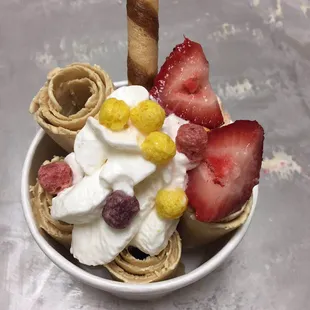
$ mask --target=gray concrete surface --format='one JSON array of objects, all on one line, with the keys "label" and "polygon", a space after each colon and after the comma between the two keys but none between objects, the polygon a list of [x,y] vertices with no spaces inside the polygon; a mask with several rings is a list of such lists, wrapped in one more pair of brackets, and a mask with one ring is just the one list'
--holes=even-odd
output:
[{"label": "gray concrete surface", "polygon": [[[310,181],[309,157],[310,153],[310,90],[309,86],[310,70],[310,3],[305,0],[236,0],[232,1],[180,0],[161,1],[160,22],[160,64],[173,47],[183,39],[183,34],[201,43],[211,64],[211,82],[234,119],[257,119],[266,129],[265,157],[276,159],[265,162],[264,167],[270,168],[274,173],[262,172],[258,208],[246,238],[224,265],[210,276],[161,300],[148,302],[133,302],[121,300],[79,283],[56,267],[40,250],[31,237],[23,217],[20,200],[20,178],[24,156],[37,128],[27,111],[30,101],[43,83],[47,72],[55,66],[61,66],[76,61],[81,61],[99,64],[109,72],[115,81],[126,78],[126,33],[125,0],[1,0],[0,5],[0,245],[0,309],[47,310],[81,309],[85,310],[104,309],[151,309],[290,310],[309,309],[310,277],[309,261],[310,257]],[[279,158],[285,163],[277,167]]]}]

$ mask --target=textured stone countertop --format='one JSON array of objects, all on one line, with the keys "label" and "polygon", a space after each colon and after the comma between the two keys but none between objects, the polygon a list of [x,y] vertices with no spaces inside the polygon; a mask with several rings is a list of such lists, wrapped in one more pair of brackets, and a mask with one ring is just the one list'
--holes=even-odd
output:
[{"label": "textured stone countertop", "polygon": [[138,309],[273,310],[309,309],[310,277],[309,259],[310,255],[310,169],[309,165],[310,153],[310,90],[309,86],[310,70],[310,4],[307,0],[216,0],[161,0],[160,15],[160,65],[176,43],[183,41],[183,34],[201,43],[210,62],[212,85],[234,119],[257,119],[266,129],[265,151],[258,206],[251,226],[244,240],[230,258],[216,271],[204,279],[161,300],[146,302],[134,302],[122,300],[79,283],[55,266],[40,250],[30,235],[23,216],[20,200],[20,182],[22,165],[28,147],[38,127],[27,112],[30,101],[42,85],[49,70],[56,66],[63,66],[74,61],[79,61],[99,64],[110,73],[114,81],[126,78],[126,15],[125,0],[1,0],[0,5],[0,154],[0,309],[20,310],[109,309]]}]

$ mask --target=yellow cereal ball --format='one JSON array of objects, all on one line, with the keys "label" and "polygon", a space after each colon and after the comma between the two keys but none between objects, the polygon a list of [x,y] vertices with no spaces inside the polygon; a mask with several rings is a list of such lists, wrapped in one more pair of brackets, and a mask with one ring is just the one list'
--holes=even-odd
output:
[{"label": "yellow cereal ball", "polygon": [[175,156],[176,152],[176,146],[174,142],[167,134],[160,132],[156,131],[149,134],[145,139],[141,145],[141,148],[144,158],[150,161],[155,164],[160,165],[165,164]]},{"label": "yellow cereal ball", "polygon": [[99,112],[99,121],[100,123],[113,131],[118,131],[123,130],[127,123],[129,119],[130,113],[130,109],[128,105],[123,101],[122,100],[118,100],[115,98],[110,98],[105,101],[102,105]]},{"label": "yellow cereal ball", "polygon": [[130,117],[131,121],[136,128],[143,133],[148,134],[154,131],[157,131],[161,129],[165,119],[165,111],[160,105],[155,102],[151,100],[147,100],[140,102],[137,106],[132,109],[130,113]]},{"label": "yellow cereal ball", "polygon": [[175,189],[163,189],[159,190],[157,194],[155,203],[157,211],[160,217],[168,219],[176,219],[182,216],[185,211],[187,207],[188,201],[187,197],[184,191],[180,187]]}]

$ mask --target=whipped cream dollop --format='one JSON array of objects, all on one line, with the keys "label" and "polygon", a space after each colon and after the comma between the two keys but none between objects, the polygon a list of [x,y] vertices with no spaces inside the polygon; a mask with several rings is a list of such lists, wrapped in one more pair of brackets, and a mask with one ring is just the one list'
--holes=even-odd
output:
[{"label": "whipped cream dollop", "polygon": [[178,224],[179,220],[162,219],[159,215],[154,207],[143,222],[138,232],[134,238],[130,243],[130,245],[135,246],[143,252],[153,256],[158,254],[166,247],[171,236],[174,232]]},{"label": "whipped cream dollop", "polygon": [[103,144],[98,137],[91,124],[93,119],[89,117],[84,127],[79,132],[76,137],[74,145],[74,151],[76,160],[79,164],[83,170],[85,174],[90,175],[92,174],[102,167],[102,166],[107,160],[108,147],[107,143]]},{"label": "whipped cream dollop", "polygon": [[139,184],[135,190],[135,195],[139,202],[140,206],[140,210],[129,226],[120,230],[111,228],[103,219],[102,217],[98,217],[95,221],[87,225],[74,225],[72,233],[72,241],[70,250],[74,257],[78,259],[82,263],[89,265],[97,265],[109,263],[128,245],[137,233],[144,220],[153,207],[157,191],[161,188],[162,184],[161,177],[155,173],[155,174],[151,176]]},{"label": "whipped cream dollop", "polygon": [[84,172],[81,167],[76,160],[75,154],[74,152],[70,152],[64,159],[64,160],[70,167],[72,171],[73,176],[73,180],[72,184],[74,185],[81,181],[82,180],[84,176]]},{"label": "whipped cream dollop", "polygon": [[127,86],[121,87],[117,89],[112,93],[109,95],[107,99],[111,98],[115,98],[119,100],[123,100],[130,108],[135,107],[139,102],[150,99],[149,98],[149,92],[143,86],[137,85],[133,85],[131,86]]},{"label": "whipped cream dollop", "polygon": [[[186,189],[187,181],[187,171],[193,169],[198,164],[192,164],[189,160],[185,155],[177,151],[174,157],[163,171],[163,176],[166,184],[168,188],[181,188],[184,190]],[[178,117],[174,114],[170,114],[165,120],[163,126],[162,131],[169,135],[175,142],[178,130],[181,126],[189,122]]]},{"label": "whipped cream dollop", "polygon": [[82,224],[89,223],[101,216],[102,208],[102,203],[107,196],[112,190],[105,186],[105,182],[100,179],[100,169],[93,174],[89,176],[85,176],[80,182],[75,185],[60,192],[57,196],[53,198],[52,202],[51,215],[54,219],[63,221],[72,224]]},{"label": "whipped cream dollop", "polygon": [[[138,248],[142,251],[150,255],[157,255],[167,246],[169,239],[177,227],[179,220],[177,219],[174,220],[164,219],[159,216],[155,208],[153,208],[142,224],[137,234],[130,244]],[[177,152],[174,157],[165,167],[158,169],[162,179],[163,187],[172,189],[179,188],[186,189],[187,181],[187,171],[195,167],[184,154]],[[178,130],[181,125],[188,123],[188,121],[182,119],[171,113],[165,120],[161,130],[167,134],[175,141]]]},{"label": "whipped cream dollop", "polygon": [[[60,193],[52,201],[51,215],[54,218],[74,225],[72,235],[71,253],[82,263],[89,265],[97,265],[109,263],[125,248],[129,245],[135,246],[147,254],[156,255],[166,247],[169,239],[177,227],[178,220],[164,219],[158,216],[155,207],[155,200],[158,190],[165,188],[186,188],[186,171],[192,168],[190,163],[186,156],[178,152],[168,164],[162,167],[158,167],[143,157],[139,145],[145,136],[129,123],[127,128],[118,132],[112,131],[99,123],[95,118],[89,117],[85,125],[77,135],[74,146],[74,153],[69,154],[67,160],[75,176],[73,185]],[[140,205],[140,210],[129,226],[124,229],[114,229],[105,222],[101,215],[106,197],[114,190],[122,190],[128,195],[136,197]],[[149,99],[149,92],[141,86],[129,86],[117,89],[109,97],[124,101],[132,108],[140,102]],[[162,131],[175,140],[179,127],[187,122],[172,114],[165,119]]]}]

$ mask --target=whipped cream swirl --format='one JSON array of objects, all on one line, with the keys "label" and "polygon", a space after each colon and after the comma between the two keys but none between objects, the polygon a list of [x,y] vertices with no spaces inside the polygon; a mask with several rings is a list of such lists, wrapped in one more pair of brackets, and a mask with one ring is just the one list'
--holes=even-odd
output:
[{"label": "whipped cream swirl", "polygon": [[[179,187],[185,190],[186,186],[186,171],[193,168],[185,155],[177,152],[174,158],[166,166],[158,167],[143,158],[139,145],[145,136],[130,124],[124,131],[115,132],[101,125],[95,118],[89,117],[85,125],[77,135],[74,146],[74,153],[69,154],[65,160],[73,170],[73,185],[58,194],[52,201],[51,215],[54,219],[73,224],[71,252],[81,263],[88,265],[98,265],[110,263],[125,248],[129,245],[135,246],[148,255],[156,255],[167,246],[168,240],[176,229],[179,220],[162,219],[158,216],[154,205],[157,192],[164,187],[174,188]],[[121,190],[131,196],[135,195],[140,205],[140,210],[129,226],[124,229],[115,229],[110,227],[101,216],[104,200],[114,190]],[[114,91],[109,97],[125,101],[132,108],[140,102],[149,99],[149,92],[141,86],[125,86]],[[181,125],[187,122],[172,114],[166,117],[162,130],[174,140]]]}]

